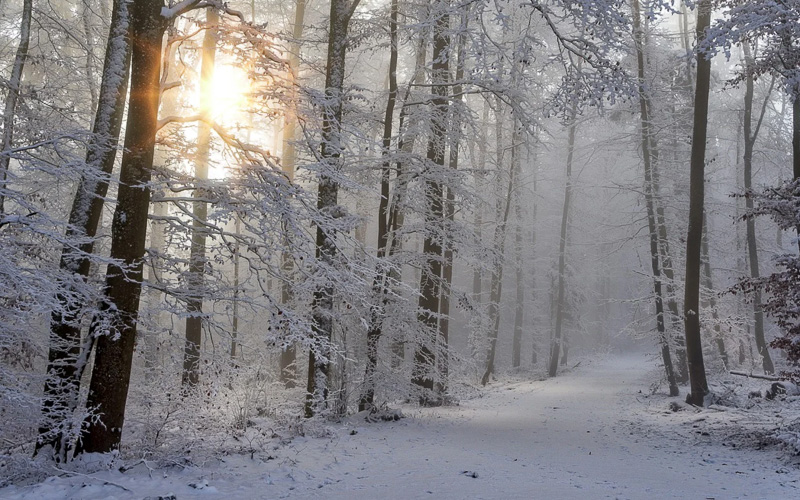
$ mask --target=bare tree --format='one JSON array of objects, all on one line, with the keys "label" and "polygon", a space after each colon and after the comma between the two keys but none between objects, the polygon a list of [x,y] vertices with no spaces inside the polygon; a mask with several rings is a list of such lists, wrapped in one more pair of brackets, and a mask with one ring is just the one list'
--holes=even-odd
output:
[{"label": "bare tree", "polygon": [[[704,364],[702,348],[699,301],[701,270],[701,249],[703,229],[704,199],[704,176],[711,67],[710,56],[699,50],[696,57],[697,63],[697,74],[695,96],[694,119],[690,165],[690,195],[689,224],[687,238],[684,312],[686,347],[691,389],[686,401],[699,407],[704,405],[705,399],[709,392]],[[702,0],[697,3],[698,15],[696,32],[698,41],[703,40],[710,24],[711,12],[711,0]]]}]

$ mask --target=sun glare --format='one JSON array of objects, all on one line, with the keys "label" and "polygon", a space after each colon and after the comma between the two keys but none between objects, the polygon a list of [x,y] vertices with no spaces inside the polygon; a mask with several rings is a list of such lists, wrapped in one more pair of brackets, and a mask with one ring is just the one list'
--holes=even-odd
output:
[{"label": "sun glare", "polygon": [[244,71],[237,67],[228,65],[218,65],[212,79],[209,105],[211,116],[218,123],[226,127],[230,127],[243,123],[248,105],[248,95],[251,89],[251,83]]}]

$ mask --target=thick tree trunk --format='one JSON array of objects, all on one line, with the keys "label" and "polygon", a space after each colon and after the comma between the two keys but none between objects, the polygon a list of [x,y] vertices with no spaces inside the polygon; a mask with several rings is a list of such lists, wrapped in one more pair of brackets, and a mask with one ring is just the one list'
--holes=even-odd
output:
[{"label": "thick tree trunk", "polygon": [[150,193],[148,186],[151,176],[157,127],[163,35],[167,25],[161,14],[163,3],[159,0],[138,0],[130,5],[132,55],[130,99],[117,205],[113,216],[110,257],[114,260],[107,267],[105,294],[100,311],[93,322],[90,335],[97,336],[97,346],[87,405],[99,418],[90,418],[85,423],[86,432],[75,452],[109,452],[119,447],[124,420],[134,346],[141,286]]},{"label": "thick tree trunk", "polygon": [[[300,39],[303,33],[306,4],[306,0],[295,0],[295,16],[293,24],[292,39],[289,45],[289,80],[291,101],[287,104],[284,118],[283,143],[283,152],[281,160],[281,165],[284,173],[290,180],[294,178],[296,159],[295,145],[297,126],[296,106],[298,105],[297,79],[298,79],[300,57]],[[296,345],[288,345],[282,350],[279,361],[280,379],[288,389],[296,386]],[[288,306],[292,296],[291,282],[285,279],[282,283],[281,296],[281,305]],[[290,252],[286,249],[281,256],[283,273],[290,275],[294,266]],[[288,238],[288,231],[283,236]],[[290,242],[286,241],[287,249]]]},{"label": "thick tree trunk", "polygon": [[[711,60],[702,53],[697,54],[697,80],[695,94],[694,120],[690,166],[690,193],[689,224],[687,238],[684,312],[686,347],[691,389],[686,402],[702,407],[709,392],[703,358],[699,306],[701,250],[704,206],[704,179],[711,64]],[[702,40],[710,24],[711,0],[698,1],[697,40]]]},{"label": "thick tree trunk", "polygon": [[[193,192],[191,242],[189,260],[187,314],[185,326],[185,341],[182,380],[182,387],[186,389],[198,385],[200,376],[200,351],[202,339],[203,319],[204,278],[206,263],[206,229],[208,211],[206,190],[201,187],[208,181],[209,159],[211,140],[211,126],[206,120],[198,122],[197,153],[195,165],[195,188]],[[206,11],[206,23],[201,52],[200,97],[201,102],[200,109],[201,114],[208,117],[212,101],[211,88],[215,65],[219,18],[216,7],[208,7]]]},{"label": "thick tree trunk", "polygon": [[10,77],[7,84],[8,90],[5,101],[3,120],[2,144],[0,142],[0,217],[5,213],[5,205],[8,171],[13,144],[14,130],[14,121],[16,117],[16,110],[20,95],[23,70],[28,57],[28,51],[30,39],[30,29],[32,14],[32,6],[33,0],[23,0],[23,8],[20,29],[20,37]]},{"label": "thick tree trunk", "polygon": [[[744,51],[746,76],[745,83],[744,110],[743,128],[744,132],[744,153],[743,157],[744,173],[744,187],[747,192],[752,189],[752,174],[753,152],[761,121],[761,119],[754,132],[752,122],[754,90],[754,78],[752,73],[754,64],[749,42],[745,42],[742,46]],[[765,339],[764,316],[761,301],[761,290],[757,287],[753,295],[754,332],[756,347],[761,358],[764,374],[774,374],[774,366]],[[760,278],[759,262],[754,218],[750,217],[746,219],[747,242],[751,278],[756,279]],[[753,208],[753,198],[748,195],[745,199],[746,209],[751,212]]]},{"label": "thick tree trunk", "polygon": [[[441,394],[434,394],[434,382],[436,378],[436,353],[440,347],[439,328],[440,302],[442,263],[442,245],[434,228],[441,228],[444,221],[443,188],[440,179],[429,179],[424,182],[428,208],[425,214],[425,227],[429,228],[424,237],[423,250],[426,260],[420,279],[420,296],[418,306],[418,321],[424,333],[416,348],[412,377],[412,382],[423,390],[420,396],[420,404],[425,405],[441,404]],[[435,16],[432,63],[433,81],[431,108],[431,132],[427,148],[427,161],[439,167],[444,166],[447,135],[449,52],[449,3],[445,1],[437,1],[432,7],[432,12]]]},{"label": "thick tree trunk", "polygon": [[639,0],[633,0],[633,24],[637,58],[637,71],[639,82],[640,120],[641,144],[643,159],[645,180],[645,197],[650,238],[651,269],[653,274],[654,296],[656,311],[656,322],[665,374],[669,387],[670,396],[678,396],[679,390],[674,371],[665,322],[664,314],[658,229],[656,223],[655,199],[654,194],[652,156],[651,147],[652,143],[650,123],[650,107],[647,91],[645,84],[644,34],[641,30],[641,16]]},{"label": "thick tree trunk", "polygon": [[82,347],[81,323],[89,297],[82,296],[78,283],[85,281],[90,272],[94,240],[99,224],[114,164],[126,99],[130,56],[128,2],[118,0],[114,3],[92,137],[88,145],[85,158],[86,170],[82,175],[71,208],[66,236],[71,243],[62,249],[60,269],[74,276],[75,282],[70,281],[60,284],[63,290],[58,297],[59,306],[51,315],[50,345],[42,411],[43,417],[36,449],[50,444],[58,461],[65,461],[69,446],[68,428],[71,414],[77,406],[80,378],[89,356],[90,343]]},{"label": "thick tree trunk", "polygon": [[[328,216],[335,217],[338,204],[338,182],[334,177],[341,169],[343,146],[341,135],[343,108],[343,91],[349,19],[360,0],[331,0],[330,22],[325,85],[325,103],[323,110],[322,144],[320,151],[322,167],[319,175],[317,209]],[[315,337],[314,344],[310,350],[308,364],[307,392],[304,412],[306,417],[313,417],[326,409],[329,388],[330,350],[333,328],[334,302],[334,290],[332,284],[326,283],[315,290],[312,307],[313,328]],[[335,232],[318,226],[316,232],[316,258],[326,267],[331,268],[335,266],[336,253]]]}]

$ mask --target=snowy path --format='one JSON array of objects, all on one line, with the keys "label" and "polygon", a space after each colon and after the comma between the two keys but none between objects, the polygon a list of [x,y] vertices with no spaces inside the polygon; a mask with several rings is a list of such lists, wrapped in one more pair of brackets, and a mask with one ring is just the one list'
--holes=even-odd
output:
[{"label": "snowy path", "polygon": [[[157,471],[150,480],[146,471],[111,472],[95,475],[130,489],[133,493],[86,478],[58,478],[34,487],[0,490],[0,497],[19,498],[135,498],[173,493],[178,498],[243,498],[403,499],[408,498],[573,499],[729,499],[738,498],[783,499],[800,497],[798,470],[788,471],[769,453],[729,448],[711,439],[697,440],[683,423],[656,416],[637,400],[647,391],[647,373],[652,365],[640,356],[599,361],[552,380],[494,387],[485,397],[463,403],[460,407],[412,411],[408,418],[391,424],[360,424],[341,429],[333,439],[297,438],[267,461],[232,456],[202,469]],[[209,486],[199,489],[188,486],[201,478]]]}]

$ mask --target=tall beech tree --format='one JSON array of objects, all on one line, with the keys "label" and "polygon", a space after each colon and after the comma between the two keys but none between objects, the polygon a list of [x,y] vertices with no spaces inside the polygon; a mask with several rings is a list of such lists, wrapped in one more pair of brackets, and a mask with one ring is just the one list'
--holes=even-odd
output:
[{"label": "tall beech tree", "polygon": [[92,323],[89,335],[96,338],[95,359],[86,407],[97,416],[87,419],[85,432],[76,449],[76,453],[108,452],[119,448],[129,387],[142,283],[145,244],[150,197],[149,183],[151,179],[158,119],[163,36],[172,18],[193,7],[196,2],[181,3],[176,10],[165,9],[161,0],[135,0],[130,4],[131,76],[124,148],[120,170],[120,182],[111,230],[110,262],[107,268],[104,294],[99,311]]},{"label": "tall beech tree", "polygon": [[421,273],[418,321],[424,333],[415,350],[412,382],[422,390],[419,397],[420,404],[428,406],[441,404],[443,395],[434,393],[436,374],[436,355],[441,343],[439,324],[441,297],[442,253],[441,235],[437,229],[442,227],[444,220],[443,184],[438,173],[445,164],[448,127],[448,92],[450,45],[449,26],[450,20],[448,0],[436,0],[431,6],[431,14],[434,18],[432,64],[431,129],[427,146],[427,160],[432,165],[434,172],[425,182],[425,193],[427,201],[427,209],[424,215],[426,229],[423,244],[423,251],[426,261]]},{"label": "tall beech tree", "polygon": [[[684,313],[686,347],[691,389],[686,401],[697,406],[704,406],[706,397],[709,393],[703,356],[699,302],[701,274],[701,249],[703,233],[705,163],[711,68],[711,56],[699,49],[696,56],[697,71],[695,95],[694,119],[690,163],[690,192],[689,223],[686,241],[686,261]],[[702,0],[697,3],[697,19],[696,34],[698,43],[702,42],[710,25],[711,15],[711,0]]]},{"label": "tall beech tree", "polygon": [[43,417],[36,449],[50,444],[58,460],[65,461],[72,437],[65,426],[69,425],[71,413],[77,407],[80,379],[87,362],[93,338],[89,336],[84,344],[81,338],[81,323],[87,307],[94,297],[85,295],[79,286],[89,276],[96,235],[115,160],[127,94],[128,72],[130,63],[129,22],[129,3],[124,0],[116,0],[113,5],[97,107],[91,138],[88,144],[85,159],[85,169],[80,179],[70,212],[66,235],[68,243],[62,250],[60,268],[72,276],[71,280],[61,284],[62,290],[58,298],[59,308],[52,312],[49,354],[42,412]]},{"label": "tall beech tree", "polygon": [[[322,141],[320,149],[317,208],[323,215],[334,219],[342,216],[342,208],[338,204],[339,178],[344,160],[342,134],[343,97],[348,34],[350,21],[361,0],[331,0],[329,25],[324,100],[322,107]],[[304,411],[306,417],[313,417],[327,408],[332,337],[334,321],[334,287],[329,281],[318,287],[314,292],[312,308],[314,343],[309,352],[306,402]],[[316,230],[316,256],[321,265],[331,269],[335,267],[337,250],[334,230],[318,226]]]}]

